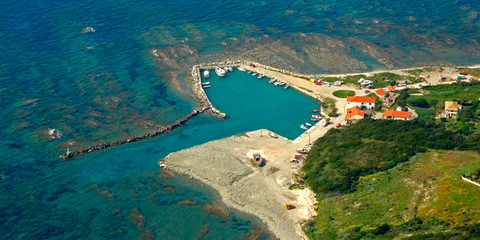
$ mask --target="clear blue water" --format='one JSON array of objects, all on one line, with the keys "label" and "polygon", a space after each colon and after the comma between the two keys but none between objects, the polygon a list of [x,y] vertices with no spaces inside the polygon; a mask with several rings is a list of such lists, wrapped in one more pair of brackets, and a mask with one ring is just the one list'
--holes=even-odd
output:
[{"label": "clear blue water", "polygon": [[[318,103],[289,89],[285,90],[236,72],[221,81],[212,76],[212,88],[207,90],[214,103],[231,116],[226,120],[218,120],[203,114],[170,134],[150,140],[97,152],[64,162],[56,157],[68,147],[76,149],[105,141],[144,133],[161,124],[168,123],[189,112],[196,104],[191,97],[185,80],[173,81],[168,65],[157,63],[149,52],[153,48],[181,47],[186,44],[201,55],[221,52],[228,48],[220,43],[232,38],[247,39],[268,35],[270,39],[288,42],[293,45],[302,43],[286,38],[296,33],[314,33],[323,34],[345,42],[348,54],[364,62],[372,69],[385,67],[381,63],[347,43],[352,39],[361,39],[373,43],[405,65],[421,64],[425,62],[447,61],[460,64],[478,63],[480,59],[478,50],[480,2],[475,0],[449,1],[438,0],[398,1],[311,0],[301,1],[235,1],[231,0],[197,1],[150,0],[132,1],[123,0],[97,1],[5,0],[0,2],[0,119],[0,235],[5,239],[133,239],[148,235],[148,230],[154,232],[156,239],[194,239],[208,225],[210,230],[203,239],[239,239],[250,231],[251,224],[261,225],[255,218],[237,213],[224,220],[202,210],[202,206],[219,198],[214,193],[195,182],[179,177],[163,179],[156,162],[170,152],[259,127],[269,128],[290,138],[299,135],[305,112]],[[140,229],[131,221],[136,207],[145,217],[145,227]],[[46,134],[47,128],[57,128],[65,134],[61,139],[51,140]],[[197,200],[200,204],[193,206],[177,205],[183,199]],[[190,56],[188,51],[175,53],[187,63]],[[96,28],[96,33],[81,34],[87,25]]]}]

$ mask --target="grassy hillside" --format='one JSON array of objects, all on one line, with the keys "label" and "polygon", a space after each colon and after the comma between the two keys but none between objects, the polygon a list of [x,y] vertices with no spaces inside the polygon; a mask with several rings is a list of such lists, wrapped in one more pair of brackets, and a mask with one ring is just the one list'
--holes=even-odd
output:
[{"label": "grassy hillside", "polygon": [[359,177],[386,170],[391,168],[402,162],[408,161],[410,157],[428,148],[439,149],[451,149],[462,146],[467,138],[462,133],[446,130],[443,125],[416,121],[398,121],[365,119],[353,125],[342,130],[334,129],[330,130],[325,136],[318,140],[308,155],[306,163],[303,168],[304,178],[309,185],[318,194],[328,193],[332,194],[349,192],[355,190]]},{"label": "grassy hillside", "polygon": [[480,157],[476,152],[466,151],[453,151],[435,150],[420,154],[390,170],[369,175],[360,178],[355,191],[349,194],[318,199],[318,216],[311,222],[306,225],[306,231],[311,239],[390,239],[394,238],[409,239],[471,239],[480,238],[480,226],[472,225],[480,223],[480,187],[461,181],[461,175],[479,168],[480,164]]}]

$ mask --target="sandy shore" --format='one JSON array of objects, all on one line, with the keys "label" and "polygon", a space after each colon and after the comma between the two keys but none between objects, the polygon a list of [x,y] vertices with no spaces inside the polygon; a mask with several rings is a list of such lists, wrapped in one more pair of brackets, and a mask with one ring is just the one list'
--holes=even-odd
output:
[{"label": "sandy shore", "polygon": [[[258,130],[252,132],[248,132],[243,135],[237,135],[203,144],[184,150],[170,154],[160,163],[170,170],[190,176],[203,182],[219,192],[224,203],[232,207],[257,216],[265,222],[271,232],[281,239],[306,239],[301,228],[300,222],[310,218],[315,215],[314,205],[315,201],[315,195],[310,189],[296,190],[288,190],[289,186],[295,181],[294,174],[298,166],[289,162],[300,144],[282,137],[275,139],[268,136],[269,130]],[[267,159],[264,167],[257,167],[252,164],[250,158],[254,152],[259,152]],[[297,208],[287,211],[284,207],[284,203],[293,203]]]}]

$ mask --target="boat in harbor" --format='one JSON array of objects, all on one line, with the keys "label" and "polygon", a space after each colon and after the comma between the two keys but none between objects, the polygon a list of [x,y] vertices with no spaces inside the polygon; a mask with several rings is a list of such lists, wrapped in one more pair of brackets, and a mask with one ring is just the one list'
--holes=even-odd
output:
[{"label": "boat in harbor", "polygon": [[312,115],[311,114],[312,118],[320,119],[321,117],[321,115]]},{"label": "boat in harbor", "polygon": [[258,76],[258,79],[261,79],[265,76],[262,74]]},{"label": "boat in harbor", "polygon": [[210,76],[210,72],[207,70],[205,70],[203,74],[204,76],[204,78],[209,78]]},{"label": "boat in harbor", "polygon": [[201,87],[206,88],[210,88],[212,86],[210,85],[204,85]]},{"label": "boat in harbor", "polygon": [[311,121],[316,122],[317,122],[321,119],[317,118],[311,118]]},{"label": "boat in harbor", "polygon": [[209,85],[211,83],[209,82],[203,82],[202,85]]},{"label": "boat in harbor", "polygon": [[309,128],[307,127],[303,124],[299,126],[301,127],[299,128],[305,129],[303,130],[307,130]]},{"label": "boat in harbor", "polygon": [[283,82],[279,82],[278,86],[282,86],[286,84]]},{"label": "boat in harbor", "polygon": [[253,72],[250,70],[246,72],[248,73],[246,74],[251,74]]},{"label": "boat in harbor", "polygon": [[269,82],[270,84],[276,81],[275,79],[271,79]]},{"label": "boat in harbor", "polygon": [[254,72],[253,71],[252,76],[256,76],[258,74]]},{"label": "boat in harbor", "polygon": [[236,68],[240,71],[245,72],[246,70],[246,69],[242,67],[240,67]]},{"label": "boat in harbor", "polygon": [[234,71],[233,70],[233,68],[229,66],[225,67],[224,66],[224,70],[230,72]]},{"label": "boat in harbor", "polygon": [[276,86],[280,85],[279,84],[278,80],[277,82],[272,83]]},{"label": "boat in harbor", "polygon": [[225,72],[226,73],[224,69],[218,67],[214,69],[216,70],[215,71],[217,75],[221,77],[225,76]]},{"label": "boat in harbor", "polygon": [[308,127],[311,127],[313,125],[311,124],[307,122],[307,123],[304,124]]},{"label": "boat in harbor", "polygon": [[290,88],[289,87],[289,85],[287,85],[283,88],[286,89]]},{"label": "boat in harbor", "polygon": [[261,157],[260,153],[254,153],[253,156],[253,161],[255,165],[260,166],[261,166],[263,162],[263,158]]},{"label": "boat in harbor", "polygon": [[311,111],[312,113],[316,113],[320,111],[317,109]]}]

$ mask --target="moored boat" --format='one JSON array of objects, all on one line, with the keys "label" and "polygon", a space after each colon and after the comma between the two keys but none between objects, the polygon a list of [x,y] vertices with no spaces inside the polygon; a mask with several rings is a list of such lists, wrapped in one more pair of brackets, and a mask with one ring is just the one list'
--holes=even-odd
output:
[{"label": "moored boat", "polygon": [[284,88],[284,89],[288,89],[289,87],[287,84]]},{"label": "moored boat", "polygon": [[317,109],[313,110],[310,112],[315,113],[319,112],[319,109]]},{"label": "moored boat", "polygon": [[232,72],[233,70],[233,68],[229,66],[227,66],[226,69],[228,72]]},{"label": "moored boat", "polygon": [[224,69],[218,67],[214,69],[216,70],[215,71],[217,75],[221,77],[225,76],[225,72],[226,73]]},{"label": "moored boat", "polygon": [[276,81],[275,79],[272,79],[268,82],[271,83],[272,83]]},{"label": "moored boat", "polygon": [[246,74],[251,74],[253,72],[250,70],[246,72],[248,73]]},{"label": "moored boat", "polygon": [[277,85],[282,86],[286,84],[283,82],[279,82],[279,84]]},{"label": "moored boat", "polygon": [[299,128],[305,129],[303,130],[307,130],[309,128],[307,127],[303,124],[299,126],[301,127]]},{"label": "moored boat", "polygon": [[258,76],[258,79],[261,79],[265,76],[262,74]]},{"label": "moored boat", "polygon": [[253,156],[253,161],[255,165],[260,166],[261,166],[262,162],[263,164],[263,159],[260,154],[261,153],[254,153]]},{"label": "moored boat", "polygon": [[308,123],[305,123],[306,126],[311,127],[313,125],[311,124],[307,122]]},{"label": "moored boat", "polygon": [[252,76],[256,76],[258,74],[254,72],[253,71]]},{"label": "moored boat", "polygon": [[312,118],[319,119],[322,117],[319,115],[312,115]]},{"label": "moored boat", "polygon": [[210,88],[212,86],[210,85],[203,85],[203,88]]},{"label": "moored boat", "polygon": [[240,67],[236,68],[240,71],[245,72],[246,70],[246,69],[242,67]]},{"label": "moored boat", "polygon": [[204,78],[209,78],[210,76],[210,72],[207,70],[205,70],[203,74],[204,76]]},{"label": "moored boat", "polygon": [[209,85],[211,83],[209,82],[203,82],[202,85]]},{"label": "moored boat", "polygon": [[317,122],[321,119],[316,118],[311,118],[311,121]]}]

